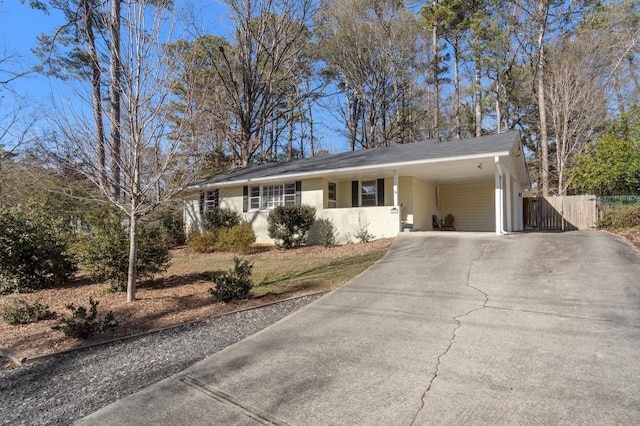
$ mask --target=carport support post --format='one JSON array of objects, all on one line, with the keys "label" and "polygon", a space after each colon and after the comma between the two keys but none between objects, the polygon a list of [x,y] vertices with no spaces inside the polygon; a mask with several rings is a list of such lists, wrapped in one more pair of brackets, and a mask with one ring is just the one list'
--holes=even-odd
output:
[{"label": "carport support post", "polygon": [[505,178],[506,186],[505,190],[506,198],[506,210],[507,230],[508,232],[513,231],[512,224],[512,218],[513,214],[512,207],[512,198],[513,196],[511,188],[511,176],[509,170],[505,170]]},{"label": "carport support post", "polygon": [[501,236],[502,232],[503,212],[503,201],[502,178],[502,171],[498,155],[495,158],[496,171],[495,172],[495,216],[496,234]]},{"label": "carport support post", "polygon": [[398,175],[397,170],[394,170],[393,192],[393,196],[394,198],[393,203],[394,207],[398,207]]}]

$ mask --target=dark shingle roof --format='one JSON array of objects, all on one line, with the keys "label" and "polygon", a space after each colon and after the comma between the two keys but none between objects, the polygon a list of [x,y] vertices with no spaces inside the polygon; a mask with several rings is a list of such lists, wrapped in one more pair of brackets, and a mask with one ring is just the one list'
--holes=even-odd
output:
[{"label": "dark shingle roof", "polygon": [[325,156],[308,158],[281,163],[272,163],[231,170],[211,176],[191,187],[200,187],[218,183],[228,183],[236,181],[243,181],[280,176],[317,173],[371,166],[380,166],[408,162],[414,162],[470,156],[479,156],[509,152],[517,138],[518,132],[512,131],[499,134],[447,142],[430,141],[419,143],[399,145],[375,149],[347,152]]}]

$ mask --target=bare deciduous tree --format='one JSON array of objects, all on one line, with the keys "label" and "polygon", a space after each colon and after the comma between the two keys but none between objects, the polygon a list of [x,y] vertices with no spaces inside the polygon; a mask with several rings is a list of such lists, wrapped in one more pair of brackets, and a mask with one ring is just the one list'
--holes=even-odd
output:
[{"label": "bare deciduous tree", "polygon": [[555,142],[555,180],[558,194],[565,195],[568,185],[566,177],[567,169],[571,167],[573,159],[584,152],[589,142],[593,141],[607,120],[607,108],[602,77],[602,69],[594,69],[591,58],[599,53],[593,51],[579,40],[567,39],[560,45],[549,50],[545,94],[550,117],[551,140]]},{"label": "bare deciduous tree", "polygon": [[292,110],[303,104],[305,98],[297,97],[291,102],[290,91],[305,71],[305,62],[309,54],[309,25],[313,9],[313,0],[280,0],[267,2],[255,0],[225,0],[235,27],[235,35],[233,43],[218,45],[218,52],[211,52],[211,65],[216,73],[222,94],[219,109],[230,113],[230,145],[234,156],[243,167],[249,165],[254,155],[261,149],[269,152],[269,147],[264,148],[265,133],[275,123],[281,120],[286,122]]},{"label": "bare deciduous tree", "polygon": [[[81,106],[64,107],[65,102],[56,102],[55,123],[62,133],[54,145],[46,147],[54,158],[65,166],[82,174],[96,186],[109,201],[127,214],[130,244],[127,301],[135,300],[137,273],[136,267],[138,227],[139,221],[159,205],[175,196],[185,184],[193,179],[195,170],[178,169],[178,148],[181,137],[180,129],[173,129],[173,137],[169,138],[170,129],[166,117],[166,108],[176,91],[177,71],[166,58],[165,44],[172,38],[172,22],[169,16],[173,13],[163,7],[141,1],[127,4],[123,11],[123,45],[119,55],[122,117],[119,141],[106,140],[106,152],[111,154],[110,161],[105,162],[106,174],[100,161],[102,154],[99,147],[94,142],[95,127],[92,120],[85,119],[86,109]],[[92,98],[75,92],[76,97],[84,98],[90,106]],[[118,169],[122,175],[112,173],[109,167]],[[112,116],[105,113],[102,120],[108,120]],[[119,144],[119,152],[114,149],[113,143]]]},{"label": "bare deciduous tree", "polygon": [[322,11],[318,19],[317,28],[320,40],[321,56],[326,62],[325,74],[333,78],[342,92],[344,99],[341,103],[342,120],[346,125],[351,149],[383,146],[393,143],[415,142],[420,139],[419,124],[424,115],[420,106],[422,93],[417,84],[418,76],[423,72],[423,62],[420,52],[419,30],[415,17],[398,2],[390,0],[373,2],[354,0],[343,2],[328,0],[323,3]]}]

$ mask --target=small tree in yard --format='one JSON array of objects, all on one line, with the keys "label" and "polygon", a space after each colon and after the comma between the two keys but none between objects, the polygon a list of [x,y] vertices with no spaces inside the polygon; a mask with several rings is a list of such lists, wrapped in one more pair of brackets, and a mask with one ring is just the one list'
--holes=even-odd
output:
[{"label": "small tree in yard", "polygon": [[71,313],[71,317],[63,317],[59,325],[52,327],[55,330],[60,330],[64,332],[66,336],[74,338],[87,339],[95,335],[106,331],[117,326],[118,324],[112,311],[110,311],[99,320],[97,308],[99,302],[89,298],[89,309],[83,306],[76,306],[72,303],[65,306]]},{"label": "small tree in yard", "polygon": [[219,301],[228,302],[238,299],[248,298],[253,284],[251,278],[253,267],[253,263],[248,260],[244,260],[234,256],[234,269],[229,271],[218,271],[213,275],[212,280],[216,285],[215,289],[210,289],[210,293],[214,295]]},{"label": "small tree in yard", "polygon": [[[64,66],[63,79],[77,74],[93,76],[91,85],[75,84],[71,86],[82,92],[66,103],[63,94],[55,106],[53,119],[57,130],[55,137],[41,144],[42,152],[49,161],[58,163],[62,168],[82,175],[94,185],[110,203],[127,216],[128,238],[127,302],[135,300],[136,283],[140,272],[138,265],[142,222],[159,206],[169,201],[198,176],[197,167],[184,163],[185,159],[178,154],[189,129],[187,125],[171,125],[168,114],[177,92],[188,104],[194,89],[191,81],[183,76],[165,46],[174,38],[175,19],[171,3],[137,1],[123,4],[120,20],[111,18],[109,7],[112,2],[87,4],[87,8],[76,13],[78,17],[70,27],[79,28],[79,34],[72,35],[81,43],[70,50],[76,62],[63,60],[59,63]],[[94,38],[97,29],[119,27],[122,22],[122,45],[119,36],[105,42],[103,38]],[[102,108],[105,81],[109,87],[110,109],[106,111]],[[101,76],[101,70],[107,65],[114,71],[108,80]],[[42,55],[48,57],[56,53],[54,46]],[[109,125],[110,138],[105,137],[104,124]],[[87,100],[90,105],[78,105],[77,99]],[[188,123],[187,110],[180,121]],[[102,61],[106,58],[111,60],[107,64]]]},{"label": "small tree in yard", "polygon": [[[127,230],[123,225],[123,216],[114,212],[109,212],[89,218],[89,233],[79,236],[74,248],[76,256],[83,267],[87,275],[96,281],[108,283],[110,291],[124,291],[127,287],[127,282],[129,261],[128,248],[129,243]],[[151,226],[141,226],[138,231],[137,268],[138,276],[143,278],[150,279],[157,274],[165,271],[168,265],[169,257],[168,247],[159,228]]]},{"label": "small tree in yard", "polygon": [[310,228],[315,222],[316,209],[313,206],[303,205],[301,206],[279,206],[270,212],[268,218],[268,236],[274,240],[277,247],[288,249],[300,246],[306,242],[307,236]]}]

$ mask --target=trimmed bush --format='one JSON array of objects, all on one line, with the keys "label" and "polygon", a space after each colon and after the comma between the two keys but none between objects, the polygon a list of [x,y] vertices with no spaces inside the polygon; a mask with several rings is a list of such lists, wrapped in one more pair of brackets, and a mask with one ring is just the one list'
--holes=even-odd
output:
[{"label": "trimmed bush", "polygon": [[216,241],[216,234],[211,231],[205,231],[201,233],[195,233],[190,235],[189,240],[187,247],[190,251],[197,253],[211,253],[216,249],[214,248]]},{"label": "trimmed bush", "polygon": [[215,250],[231,252],[241,254],[246,254],[249,250],[250,246],[256,241],[256,236],[250,224],[245,222],[234,226],[231,228],[223,228],[217,231],[215,246]]},{"label": "trimmed bush", "polygon": [[61,318],[61,324],[51,328],[57,330],[61,330],[69,337],[82,339],[86,339],[109,329],[117,326],[117,322],[112,311],[110,311],[100,320],[97,319],[98,315],[97,307],[99,302],[89,298],[90,309],[88,309],[83,306],[76,306],[72,304],[65,305],[71,312],[71,318]]},{"label": "trimmed bush", "polygon": [[213,210],[207,211],[204,215],[204,227],[206,231],[216,232],[222,229],[229,228],[239,225],[241,221],[241,217],[239,213],[229,208],[214,208]]},{"label": "trimmed bush", "polygon": [[22,299],[16,299],[9,305],[4,308],[0,313],[0,317],[6,322],[11,325],[15,325],[32,323],[49,318],[53,314],[49,311],[48,307],[37,302],[30,304]]},{"label": "trimmed bush", "polygon": [[226,303],[234,300],[247,298],[253,285],[251,277],[253,266],[253,262],[236,257],[234,257],[234,266],[233,270],[225,271],[219,271],[213,274],[212,279],[216,287],[209,290],[217,299]]},{"label": "trimmed bush", "polygon": [[40,206],[34,206],[30,208],[17,207],[9,209],[0,206],[0,294],[11,292],[23,292],[52,287],[66,283],[75,271],[75,264],[68,250],[71,237],[69,226],[62,220]]},{"label": "trimmed bush", "polygon": [[[77,257],[88,276],[98,282],[109,284],[108,291],[125,291],[127,286],[129,246],[128,233],[121,216],[112,212],[89,218],[90,232],[86,235],[79,236],[74,248]],[[139,278],[150,280],[156,275],[166,270],[169,262],[169,250],[163,239],[160,231],[157,227],[140,224],[138,231],[137,270]]]},{"label": "trimmed bush", "polygon": [[629,206],[622,208],[604,211],[601,219],[598,224],[598,228],[613,229],[631,228],[640,226],[640,206]]},{"label": "trimmed bush", "polygon": [[286,249],[298,247],[305,243],[309,230],[315,221],[316,210],[313,206],[304,205],[300,206],[278,206],[269,213],[268,220],[268,236],[273,239],[277,247]]}]

